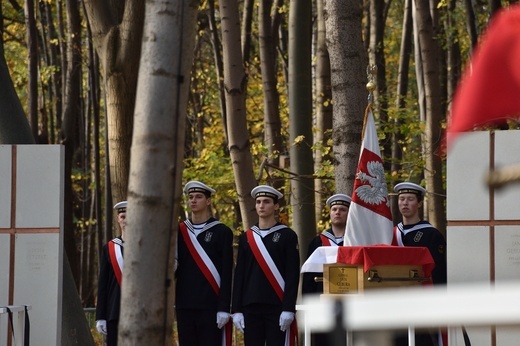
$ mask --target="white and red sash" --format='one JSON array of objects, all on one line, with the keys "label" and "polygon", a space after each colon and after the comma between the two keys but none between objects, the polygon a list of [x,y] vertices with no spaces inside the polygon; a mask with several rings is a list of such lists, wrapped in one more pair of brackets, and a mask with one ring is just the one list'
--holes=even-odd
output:
[{"label": "white and red sash", "polygon": [[394,237],[391,245],[404,246],[403,242],[402,237],[410,232],[415,231],[426,228],[431,228],[432,226],[431,224],[427,223],[423,223],[417,224],[412,227],[405,230],[402,222],[401,222],[396,226],[394,228]]},{"label": "white and red sash", "polygon": [[[285,284],[285,282],[282,276],[262,240],[262,236],[260,234],[260,230],[257,226],[253,226],[250,230],[246,231],[246,235],[252,251],[257,262],[281,301],[283,300]],[[277,225],[268,230],[264,237],[271,233],[287,227],[284,225]]]},{"label": "white and red sash", "polygon": [[[278,225],[269,229],[265,234],[261,235],[261,232],[257,225],[246,231],[246,236],[251,249],[257,262],[281,301],[283,301],[285,282],[263,242],[261,239],[269,234],[284,228],[288,227],[284,225]],[[298,342],[298,335],[296,318],[292,323],[289,329],[286,330],[285,341],[285,346],[295,346]]]},{"label": "white and red sash", "polygon": [[110,259],[111,264],[117,281],[120,287],[122,282],[123,260],[123,254],[122,250],[124,247],[124,242],[119,238],[113,238],[108,244],[108,251]]},{"label": "white and red sash", "polygon": [[[201,271],[212,287],[215,293],[218,295],[220,290],[220,281],[221,283],[220,275],[214,264],[200,244],[196,237],[191,221],[187,220],[180,223],[181,234],[192,257]],[[204,231],[220,223],[219,221],[213,221],[205,226],[203,230]]]}]

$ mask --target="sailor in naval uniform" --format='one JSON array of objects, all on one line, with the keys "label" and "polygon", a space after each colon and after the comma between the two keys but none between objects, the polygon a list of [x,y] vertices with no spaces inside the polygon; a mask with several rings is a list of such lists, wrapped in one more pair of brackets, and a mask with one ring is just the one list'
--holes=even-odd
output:
[{"label": "sailor in naval uniform", "polygon": [[123,260],[124,238],[126,223],[126,215],[127,201],[122,201],[114,205],[117,215],[117,220],[121,230],[121,236],[114,238],[105,245],[102,252],[98,282],[98,295],[96,309],[96,328],[102,334],[106,335],[106,342],[108,346],[112,346],[117,345],[118,326],[120,311],[121,289],[121,284],[123,265]]},{"label": "sailor in naval uniform", "polygon": [[[351,197],[345,194],[338,193],[332,196],[327,199],[326,203],[330,208],[329,212],[330,216],[331,227],[325,231],[313,238],[310,243],[308,248],[307,259],[318,247],[325,246],[343,246],[344,236],[349,209],[351,201]],[[322,277],[323,273],[313,273],[309,272],[303,274],[302,283],[302,294],[323,293],[323,282],[315,282],[315,277]]]},{"label": "sailor in naval uniform", "polygon": [[426,247],[428,248],[435,262],[435,267],[432,273],[432,279],[434,284],[445,284],[447,280],[446,243],[444,236],[427,221],[420,220],[419,210],[422,206],[424,197],[426,190],[422,187],[416,184],[408,182],[404,182],[395,185],[394,190],[398,195],[398,205],[403,221],[394,228],[394,233],[392,245]]},{"label": "sailor in naval uniform", "polygon": [[262,185],[254,188],[251,193],[255,201],[255,208],[259,218],[259,222],[241,235],[239,239],[237,261],[234,278],[232,311],[234,324],[237,329],[244,333],[244,341],[246,346],[270,346],[293,345],[297,334],[297,328],[295,318],[295,308],[298,290],[300,265],[297,234],[287,226],[276,221],[276,213],[279,208],[278,200],[284,195],[270,186]]},{"label": "sailor in naval uniform", "polygon": [[[398,207],[403,221],[394,227],[394,233],[392,245],[403,246],[427,247],[435,263],[435,267],[432,272],[432,278],[433,284],[446,284],[447,278],[446,242],[443,235],[427,221],[421,220],[419,214],[419,210],[422,206],[424,197],[426,190],[422,187],[416,184],[409,182],[403,182],[394,186],[394,190],[398,195]],[[439,330],[433,330],[430,332],[416,333],[416,344],[425,346],[432,345],[442,345]],[[408,337],[403,335],[396,338],[394,345],[398,346],[403,345],[408,345]],[[443,340],[446,335],[442,335]]]},{"label": "sailor in naval uniform", "polygon": [[185,185],[184,192],[188,195],[191,218],[180,223],[179,228],[176,259],[177,265],[175,274],[176,280],[176,295],[175,304],[179,342],[180,346],[206,345],[211,346],[230,345],[232,328],[230,316],[233,258],[233,234],[229,227],[210,216],[211,194],[216,191],[200,181],[190,181]]},{"label": "sailor in naval uniform", "polygon": [[[326,203],[329,208],[331,227],[315,237],[311,241],[308,248],[307,258],[311,256],[314,251],[319,247],[324,246],[343,246],[347,218],[351,201],[351,197],[345,194],[339,193],[328,198]],[[302,294],[319,294],[323,293],[323,281],[316,282],[315,278],[323,278],[323,272],[305,272],[302,277]],[[311,344],[315,346],[320,346],[333,345],[335,341],[326,333],[311,333]]]}]

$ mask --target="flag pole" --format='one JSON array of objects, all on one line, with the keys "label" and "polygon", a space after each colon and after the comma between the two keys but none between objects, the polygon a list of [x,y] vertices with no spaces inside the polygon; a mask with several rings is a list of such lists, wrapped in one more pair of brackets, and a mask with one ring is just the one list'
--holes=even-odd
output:
[{"label": "flag pole", "polygon": [[362,131],[362,141],[363,141],[365,133],[366,125],[368,114],[371,109],[371,106],[373,102],[373,93],[376,88],[375,76],[377,72],[377,66],[375,65],[368,65],[367,68],[367,77],[368,81],[366,85],[366,88],[368,92],[368,96],[367,99],[368,103],[366,108],[365,113]]}]

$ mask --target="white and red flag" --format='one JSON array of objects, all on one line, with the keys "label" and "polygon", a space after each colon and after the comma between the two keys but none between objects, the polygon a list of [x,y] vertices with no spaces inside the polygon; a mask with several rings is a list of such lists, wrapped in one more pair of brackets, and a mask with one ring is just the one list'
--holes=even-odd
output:
[{"label": "white and red flag", "polygon": [[344,245],[349,246],[359,246],[379,244],[391,244],[393,233],[393,224],[383,163],[380,152],[379,144],[374,120],[370,105],[366,109],[362,144],[354,186],[351,203],[347,220]]}]

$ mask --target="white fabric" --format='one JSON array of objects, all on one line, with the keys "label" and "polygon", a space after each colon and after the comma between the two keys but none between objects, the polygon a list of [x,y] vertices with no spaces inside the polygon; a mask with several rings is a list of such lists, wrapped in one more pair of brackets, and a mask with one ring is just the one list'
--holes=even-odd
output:
[{"label": "white fabric", "polygon": [[96,329],[97,329],[99,333],[106,335],[107,335],[107,331],[106,320],[99,320],[97,321],[96,322]]},{"label": "white fabric", "polygon": [[114,246],[116,260],[122,274],[123,270],[124,262],[122,250],[122,247],[124,247],[124,243],[118,238],[114,238],[116,239],[112,240],[116,245],[120,245],[118,246]]},{"label": "white fabric", "polygon": [[282,310],[279,321],[280,329],[283,333],[284,332],[289,329],[290,326],[294,319],[295,314],[293,313],[295,312],[283,311]]},{"label": "white fabric", "polygon": [[242,313],[236,313],[232,315],[233,319],[233,323],[236,329],[243,333],[244,333],[245,326],[244,317]]},{"label": "white fabric", "polygon": [[323,272],[323,264],[337,263],[338,246],[322,246],[317,248],[305,262],[302,266],[301,273],[310,272]]},{"label": "white fabric", "polygon": [[[393,225],[390,208],[390,204],[384,171],[375,124],[371,110],[369,110],[367,115],[364,133],[352,199],[347,220],[344,244],[346,246],[359,246],[379,244],[391,244],[393,235]],[[386,216],[381,213],[383,210]]]},{"label": "white fabric", "polygon": [[230,318],[230,314],[226,312],[219,311],[218,313],[217,311],[216,322],[219,329],[226,325]]}]

